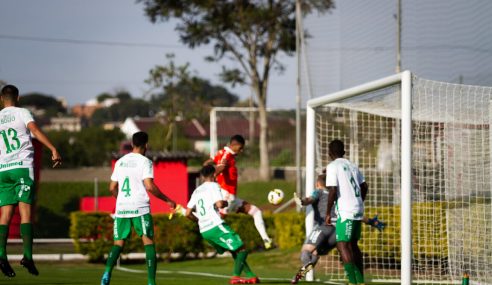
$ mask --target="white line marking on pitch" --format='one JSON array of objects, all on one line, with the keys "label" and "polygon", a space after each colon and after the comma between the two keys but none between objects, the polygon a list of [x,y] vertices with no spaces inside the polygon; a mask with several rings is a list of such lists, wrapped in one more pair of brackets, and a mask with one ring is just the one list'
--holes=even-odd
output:
[{"label": "white line marking on pitch", "polygon": [[[219,278],[229,279],[231,276],[225,275],[208,273],[200,272],[180,271],[158,270],[155,272],[162,274],[179,274],[186,275],[201,276]],[[120,267],[116,266],[115,269],[126,272],[135,273],[147,273],[147,271],[145,270],[140,270],[127,268],[119,266]],[[274,278],[260,277],[260,280],[273,281],[289,281],[290,283],[290,279],[286,278]],[[316,281],[325,284],[329,284],[340,285],[341,283],[332,282],[328,281]]]}]

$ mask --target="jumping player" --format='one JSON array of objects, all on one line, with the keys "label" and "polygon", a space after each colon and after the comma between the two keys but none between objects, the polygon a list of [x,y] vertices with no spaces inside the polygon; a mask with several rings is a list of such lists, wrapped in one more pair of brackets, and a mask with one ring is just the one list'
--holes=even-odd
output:
[{"label": "jumping player", "polygon": [[21,219],[20,231],[23,242],[23,257],[20,264],[27,269],[29,273],[35,275],[39,274],[32,257],[33,231],[31,221],[31,205],[33,201],[35,183],[34,179],[33,164],[34,150],[31,139],[31,134],[37,138],[43,145],[50,149],[52,155],[53,167],[60,165],[62,160],[60,155],[47,137],[38,127],[31,114],[27,109],[17,107],[19,100],[19,91],[14,85],[5,85],[1,91],[1,100],[4,107],[0,112],[0,205],[1,209],[0,226],[0,268],[6,277],[12,277],[16,276],[7,259],[6,247],[9,225],[16,205],[18,205]]},{"label": "jumping player", "polygon": [[204,165],[214,163],[216,167],[215,173],[217,181],[220,185],[223,197],[228,202],[228,206],[221,211],[222,214],[233,213],[242,213],[251,215],[253,217],[255,226],[264,243],[265,249],[269,249],[272,248],[272,240],[267,234],[261,210],[256,206],[237,197],[238,172],[235,163],[235,157],[242,152],[245,145],[245,139],[240,135],[235,135],[230,138],[229,145],[220,150],[213,158],[206,161]]},{"label": "jumping player", "polygon": [[349,284],[364,284],[363,265],[363,259],[358,244],[361,234],[361,220],[363,219],[364,203],[368,190],[368,186],[363,176],[358,167],[343,157],[345,153],[343,141],[337,140],[333,140],[329,145],[329,155],[332,161],[327,167],[326,176],[327,174],[326,185],[329,192],[326,224],[332,225],[331,212],[336,200],[337,217],[336,228],[336,234],[337,248],[340,253],[343,262],[346,275],[349,280]]},{"label": "jumping player", "polygon": [[[206,241],[216,249],[219,254],[230,251],[234,259],[234,269],[232,278],[230,280],[230,284],[255,284],[260,282],[258,278],[251,270],[246,261],[248,253],[245,249],[241,239],[221,218],[219,210],[227,206],[228,202],[223,199],[220,186],[214,180],[215,168],[211,165],[205,165],[200,172],[203,183],[193,193],[187,206],[186,217],[198,223],[201,235]],[[246,278],[240,277],[243,270],[246,274]]]},{"label": "jumping player", "polygon": [[156,257],[155,246],[153,241],[154,227],[152,217],[150,213],[150,202],[148,192],[168,204],[173,210],[177,204],[162,193],[158,187],[154,184],[153,177],[153,168],[152,161],[144,156],[147,150],[148,136],[146,132],[136,132],[132,138],[132,152],[125,155],[116,162],[111,178],[109,189],[113,196],[117,198],[114,225],[114,245],[109,253],[104,274],[101,280],[101,285],[106,285],[110,284],[112,270],[117,261],[126,240],[130,235],[132,226],[142,239],[146,255],[146,262],[148,273],[148,285],[155,285],[156,265]]},{"label": "jumping player", "polygon": [[[314,268],[320,256],[328,254],[332,249],[336,247],[335,225],[326,225],[325,221],[327,210],[328,192],[325,186],[326,180],[326,175],[319,175],[316,184],[316,188],[311,195],[312,196],[301,199],[295,196],[296,203],[300,206],[312,205],[314,213],[314,226],[311,232],[307,237],[302,247],[300,259],[301,259],[302,265],[291,281],[292,284],[297,284],[299,280],[303,278],[305,274]],[[363,218],[362,222],[376,228],[380,231],[384,230],[385,225],[383,222],[379,221],[377,215],[371,219],[366,217]],[[334,210],[331,214],[331,222],[335,223],[337,218]]]}]

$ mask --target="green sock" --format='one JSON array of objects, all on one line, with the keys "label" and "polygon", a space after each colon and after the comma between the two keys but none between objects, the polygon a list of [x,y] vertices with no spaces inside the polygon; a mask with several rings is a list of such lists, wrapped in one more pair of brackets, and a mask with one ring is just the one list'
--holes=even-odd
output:
[{"label": "green sock", "polygon": [[348,279],[350,284],[357,284],[357,282],[355,272],[355,265],[352,263],[345,263],[344,266],[345,273]]},{"label": "green sock", "polygon": [[0,225],[0,258],[3,259],[7,259],[7,255],[6,248],[7,241],[9,229],[9,226],[7,225]]},{"label": "green sock", "polygon": [[23,242],[24,257],[30,260],[32,260],[32,252],[33,240],[33,236],[32,231],[33,233],[32,224],[30,223],[24,223],[20,225],[20,232]]},{"label": "green sock", "polygon": [[247,262],[245,260],[244,263],[244,267],[243,269],[246,274],[246,276],[250,278],[252,277],[256,277],[256,274],[253,273],[250,268]]},{"label": "green sock", "polygon": [[105,273],[106,272],[110,274],[111,274],[113,268],[117,261],[122,250],[122,247],[114,245],[109,253],[106,265]]},{"label": "green sock", "polygon": [[354,271],[356,280],[358,284],[362,284],[365,283],[364,278],[363,270],[360,268],[363,268],[362,264],[356,264],[359,266],[354,266]]},{"label": "green sock", "polygon": [[244,266],[248,253],[247,251],[241,251],[239,252],[238,252],[235,258],[234,269],[234,276],[240,276],[242,271],[243,271]]},{"label": "green sock", "polygon": [[148,284],[151,285],[155,285],[156,267],[156,253],[154,244],[149,244],[151,245],[146,245],[144,246],[146,255],[146,260],[148,272]]}]

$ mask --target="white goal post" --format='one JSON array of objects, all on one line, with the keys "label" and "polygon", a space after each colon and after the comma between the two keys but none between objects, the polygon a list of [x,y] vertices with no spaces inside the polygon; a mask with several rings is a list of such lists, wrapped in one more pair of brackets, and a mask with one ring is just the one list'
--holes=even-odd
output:
[{"label": "white goal post", "polygon": [[[426,80],[412,75],[410,71],[404,72],[338,92],[312,99],[307,102],[306,153],[306,197],[314,190],[315,179],[328,162],[328,143],[334,139],[341,139],[346,145],[347,158],[358,165],[369,183],[369,191],[366,203],[366,215],[380,214],[380,219],[387,222],[387,228],[381,233],[364,226],[361,243],[368,279],[378,282],[397,282],[407,285],[414,283],[425,284],[460,284],[462,273],[470,273],[470,284],[492,284],[492,276],[489,271],[492,266],[492,231],[491,180],[492,134],[490,130],[492,119],[492,87],[471,86]],[[329,255],[320,265],[332,281],[344,280],[343,269],[337,256]],[[306,211],[306,234],[313,228],[313,209],[308,207]]]}]

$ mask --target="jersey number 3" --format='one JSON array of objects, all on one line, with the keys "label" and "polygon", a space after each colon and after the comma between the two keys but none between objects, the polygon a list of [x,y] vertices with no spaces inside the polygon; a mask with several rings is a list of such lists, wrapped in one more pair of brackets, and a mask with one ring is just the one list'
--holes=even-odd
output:
[{"label": "jersey number 3", "polygon": [[203,216],[206,214],[206,209],[205,211],[203,199],[199,199],[198,201],[199,209],[199,213],[202,217]]},{"label": "jersey number 3", "polygon": [[[8,154],[15,150],[19,149],[20,145],[21,145],[20,141],[17,136],[17,131],[12,128],[7,129],[9,130],[4,130],[0,132],[0,134],[2,137],[6,147],[6,153]],[[10,143],[13,142],[15,143]]]},{"label": "jersey number 3", "polygon": [[125,196],[123,197],[127,197],[131,196],[131,192],[129,180],[129,177],[125,177],[125,179],[122,186],[121,191],[124,192],[125,192]]}]

